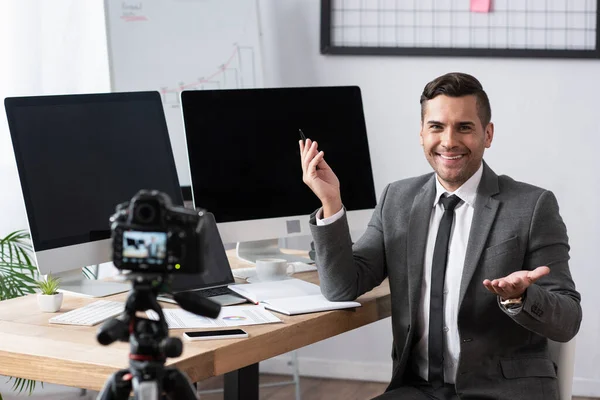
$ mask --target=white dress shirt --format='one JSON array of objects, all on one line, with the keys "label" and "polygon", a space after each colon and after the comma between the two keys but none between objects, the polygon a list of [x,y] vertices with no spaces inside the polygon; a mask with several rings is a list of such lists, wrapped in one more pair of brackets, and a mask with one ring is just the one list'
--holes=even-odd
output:
[{"label": "white dress shirt", "polygon": [[[436,194],[431,215],[425,253],[424,272],[421,290],[421,296],[415,331],[416,344],[412,350],[413,368],[424,380],[428,380],[428,352],[430,289],[433,252],[440,221],[444,212],[443,205],[438,201],[442,195],[456,195],[462,200],[455,209],[455,215],[449,242],[449,248],[444,287],[444,329],[445,333],[444,348],[444,377],[446,383],[455,383],[455,378],[460,352],[460,343],[457,324],[459,293],[470,230],[474,213],[474,206],[477,188],[480,182],[483,172],[483,163],[475,174],[453,193],[448,193],[436,178]],[[333,223],[344,215],[343,207],[339,212],[325,219],[321,219],[322,209],[316,215],[316,222],[319,226]]]},{"label": "white dress shirt", "polygon": [[459,295],[460,287],[470,230],[473,218],[476,193],[483,171],[483,164],[477,172],[458,189],[454,192],[449,194],[436,178],[436,194],[431,215],[425,253],[424,273],[421,290],[421,299],[418,314],[415,334],[417,341],[413,349],[413,359],[415,370],[423,379],[428,380],[428,353],[431,276],[433,255],[439,224],[444,213],[443,205],[438,201],[442,195],[456,195],[462,200],[455,209],[455,215],[449,242],[444,288],[444,377],[446,383],[455,383],[455,378],[460,352],[460,342],[457,323]]}]

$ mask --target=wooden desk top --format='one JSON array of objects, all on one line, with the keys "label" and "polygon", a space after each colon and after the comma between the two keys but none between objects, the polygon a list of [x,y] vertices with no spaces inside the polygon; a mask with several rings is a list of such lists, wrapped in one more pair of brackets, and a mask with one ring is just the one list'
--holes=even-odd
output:
[{"label": "wooden desk top", "polygon": [[[98,345],[95,335],[99,325],[92,327],[48,324],[48,319],[56,314],[43,313],[39,311],[35,294],[0,302],[0,374],[99,391],[110,374],[128,366],[129,343],[116,342],[108,346]],[[248,326],[243,327],[249,334],[249,338],[208,341],[185,342],[182,356],[167,361],[167,365],[175,365],[187,374],[193,382],[226,373],[371,323],[391,315],[389,287],[387,280],[380,286],[357,299],[363,306],[356,309],[341,310],[292,316],[275,313],[284,323]],[[69,295],[65,295],[61,312],[66,312],[97,300]],[[305,272],[294,276],[318,284],[317,272]],[[233,268],[249,265],[235,259],[232,253],[228,251]],[[127,293],[105,298],[109,300],[125,301]],[[170,330],[171,336],[182,336],[183,329]],[[169,304],[161,303],[164,308],[175,307]]]}]

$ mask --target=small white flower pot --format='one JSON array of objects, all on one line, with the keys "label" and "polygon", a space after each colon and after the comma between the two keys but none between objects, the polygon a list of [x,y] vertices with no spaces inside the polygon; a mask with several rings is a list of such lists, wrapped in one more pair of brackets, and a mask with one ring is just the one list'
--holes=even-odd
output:
[{"label": "small white flower pot", "polygon": [[52,295],[45,295],[41,293],[37,295],[38,304],[41,311],[46,312],[57,312],[60,308],[62,304],[63,298],[63,293],[59,293]]}]

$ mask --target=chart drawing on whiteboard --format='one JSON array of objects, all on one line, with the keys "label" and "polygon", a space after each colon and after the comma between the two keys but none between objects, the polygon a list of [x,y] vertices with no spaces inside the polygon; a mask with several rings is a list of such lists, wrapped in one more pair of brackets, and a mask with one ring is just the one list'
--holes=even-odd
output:
[{"label": "chart drawing on whiteboard", "polygon": [[191,82],[179,81],[177,85],[172,87],[164,86],[159,89],[164,105],[169,107],[176,108],[180,106],[180,92],[184,90],[209,90],[257,88],[257,77],[255,49],[251,46],[241,46],[236,43],[233,47],[232,53],[226,61],[215,68],[214,72],[206,76],[201,76]]},{"label": "chart drawing on whiteboard", "polygon": [[263,87],[263,77],[257,0],[229,0],[225,2],[217,0],[163,0],[159,1],[141,0],[105,0],[105,6],[112,91],[156,90],[161,94],[180,182],[184,186],[190,184],[184,129],[180,105],[180,93],[184,90],[242,89]]}]

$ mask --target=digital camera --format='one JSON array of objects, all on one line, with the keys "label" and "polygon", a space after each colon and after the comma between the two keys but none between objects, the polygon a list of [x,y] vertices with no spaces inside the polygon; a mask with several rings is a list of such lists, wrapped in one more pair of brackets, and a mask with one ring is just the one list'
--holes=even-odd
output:
[{"label": "digital camera", "polygon": [[166,194],[158,191],[141,190],[128,202],[117,205],[115,214],[110,217],[112,236],[113,262],[116,268],[136,272],[176,274],[194,274],[201,273],[204,269],[201,263],[202,240],[204,219],[205,212],[172,205],[170,197]]}]

